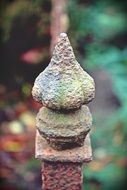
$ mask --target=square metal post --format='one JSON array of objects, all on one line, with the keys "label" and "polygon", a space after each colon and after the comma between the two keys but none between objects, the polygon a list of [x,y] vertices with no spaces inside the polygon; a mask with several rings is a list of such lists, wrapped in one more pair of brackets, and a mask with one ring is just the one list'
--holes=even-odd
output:
[{"label": "square metal post", "polygon": [[45,139],[41,137],[37,130],[36,137],[36,143],[35,154],[36,158],[41,160],[42,162],[42,171],[41,169],[42,175],[42,190],[82,190],[83,180],[83,165],[86,163],[90,162],[92,159],[92,154],[90,140],[89,136],[88,134],[86,138],[83,146],[68,150],[63,150],[61,151],[55,150],[49,146]]}]

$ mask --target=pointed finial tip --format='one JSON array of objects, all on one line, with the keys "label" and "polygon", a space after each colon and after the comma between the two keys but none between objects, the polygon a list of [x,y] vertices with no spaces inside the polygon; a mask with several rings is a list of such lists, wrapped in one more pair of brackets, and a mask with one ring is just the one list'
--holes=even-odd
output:
[{"label": "pointed finial tip", "polygon": [[60,37],[66,37],[68,35],[65,33],[60,33]]}]

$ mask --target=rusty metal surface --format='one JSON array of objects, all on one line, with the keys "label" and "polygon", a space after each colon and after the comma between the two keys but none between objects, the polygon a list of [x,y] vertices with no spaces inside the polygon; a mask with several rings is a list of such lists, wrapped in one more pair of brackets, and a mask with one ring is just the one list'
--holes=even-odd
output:
[{"label": "rusty metal surface", "polygon": [[92,158],[92,153],[90,139],[88,132],[90,131],[92,124],[92,118],[89,110],[86,105],[93,100],[95,92],[95,86],[94,81],[90,75],[83,70],[77,61],[66,33],[61,33],[58,40],[54,50],[53,55],[49,64],[47,68],[36,78],[32,92],[33,98],[38,101],[43,105],[38,114],[36,119],[36,123],[37,131],[36,136],[35,157],[39,159],[43,162],[42,167],[42,179],[43,183],[42,190],[82,190],[82,176],[83,174],[82,169],[83,163],[91,162]]},{"label": "rusty metal surface", "polygon": [[45,190],[80,190],[82,189],[83,175],[82,168],[82,164],[80,163],[72,163],[64,162],[66,163],[56,162],[58,163],[50,162],[44,162],[42,165],[42,182],[43,180],[42,189]]},{"label": "rusty metal surface", "polygon": [[35,157],[43,161],[50,161],[55,162],[59,161],[64,162],[90,162],[92,159],[92,153],[90,139],[88,134],[85,140],[83,145],[82,147],[78,147],[71,149],[63,150],[59,151],[54,149],[48,144],[44,138],[40,136],[39,132],[37,130],[36,137],[35,155]]}]

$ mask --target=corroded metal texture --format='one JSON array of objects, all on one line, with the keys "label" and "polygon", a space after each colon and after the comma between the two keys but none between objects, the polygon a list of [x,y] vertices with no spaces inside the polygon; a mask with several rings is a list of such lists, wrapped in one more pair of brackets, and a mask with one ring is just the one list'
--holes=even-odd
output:
[{"label": "corroded metal texture", "polygon": [[36,121],[37,132],[36,137],[35,157],[43,161],[42,170],[43,190],[81,190],[82,178],[82,166],[84,162],[90,162],[92,159],[92,154],[90,141],[89,134],[92,124],[92,118],[89,109],[85,104],[89,103],[94,98],[95,88],[94,81],[80,66],[76,59],[71,46],[68,38],[65,33],[61,33],[57,44],[55,48],[49,65],[36,79],[32,90],[32,94],[35,100],[40,102],[43,106],[40,110],[37,116]]},{"label": "corroded metal texture", "polygon": [[42,182],[43,180],[42,189],[45,190],[81,190],[82,188],[83,175],[82,172],[82,164],[80,163],[73,163],[65,162],[64,164],[60,162],[44,162],[42,165]]},{"label": "corroded metal texture", "polygon": [[86,136],[90,130],[92,123],[92,118],[88,107],[84,105],[80,109],[72,111],[62,112],[57,112],[53,110],[49,109],[45,107],[42,107],[39,112],[37,116],[36,123],[36,125],[41,135],[49,142],[50,146],[58,150],[63,149],[70,148],[78,146],[82,146],[84,144],[84,140]]},{"label": "corroded metal texture", "polygon": [[46,107],[57,110],[67,110],[80,108],[81,105],[89,103],[94,97],[95,88],[93,78],[81,68],[74,55],[73,50],[71,46],[68,38],[66,34],[65,33],[61,33],[61,34],[54,50],[52,58],[47,68],[36,78],[32,92],[32,94],[35,100],[40,102],[41,103]]},{"label": "corroded metal texture", "polygon": [[50,146],[44,138],[40,135],[38,131],[37,130],[36,136],[35,153],[35,157],[43,161],[58,162],[66,162],[86,163],[90,162],[92,159],[92,154],[91,145],[90,141],[89,134],[87,135],[83,145],[82,147],[76,147],[71,149],[61,150],[63,151],[56,150]]}]

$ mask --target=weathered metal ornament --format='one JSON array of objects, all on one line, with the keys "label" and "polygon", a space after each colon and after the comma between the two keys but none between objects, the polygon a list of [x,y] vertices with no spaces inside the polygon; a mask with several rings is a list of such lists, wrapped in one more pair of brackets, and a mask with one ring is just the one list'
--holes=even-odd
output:
[{"label": "weathered metal ornament", "polygon": [[53,148],[57,150],[69,149],[71,148],[83,146],[86,136],[90,130],[92,125],[92,118],[89,109],[85,104],[89,103],[94,97],[95,88],[93,79],[84,71],[76,60],[71,46],[68,38],[65,33],[61,33],[57,44],[54,51],[50,62],[47,68],[36,78],[32,92],[32,94],[35,100],[43,104],[43,106],[40,110],[37,116],[36,121],[36,125],[39,132],[42,137],[45,138],[49,145]]},{"label": "weathered metal ornament", "polygon": [[92,118],[88,107],[84,105],[81,108],[72,112],[60,112],[49,109],[45,107],[42,107],[39,112],[36,119],[36,125],[41,135],[47,140],[51,147],[58,150],[80,146],[82,146],[84,144],[84,140],[86,136],[90,130],[92,125]]},{"label": "weathered metal ornament", "polygon": [[49,64],[47,68],[36,78],[32,92],[32,94],[35,100],[41,103],[46,107],[57,110],[67,110],[76,109],[80,108],[81,105],[89,103],[94,97],[95,87],[94,82],[91,76],[83,70],[77,61],[74,55],[73,50],[71,46],[68,38],[66,34],[65,33],[61,33],[57,44],[53,53],[53,55]]}]

